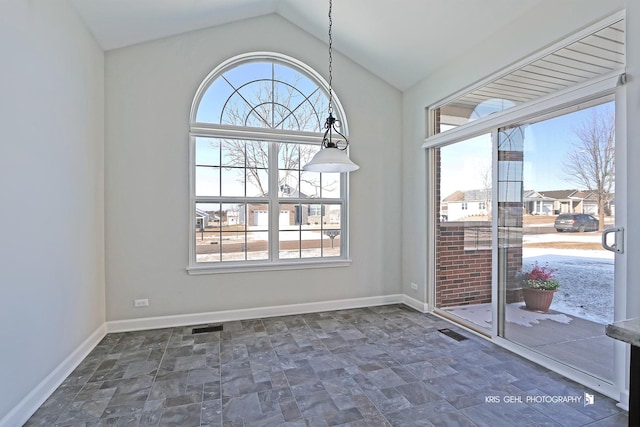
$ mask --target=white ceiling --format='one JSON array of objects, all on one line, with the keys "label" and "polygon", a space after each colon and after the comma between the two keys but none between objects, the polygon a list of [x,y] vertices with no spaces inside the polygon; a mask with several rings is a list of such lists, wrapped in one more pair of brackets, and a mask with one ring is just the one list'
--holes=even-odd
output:
[{"label": "white ceiling", "polygon": [[[400,90],[408,88],[444,64],[467,51],[507,23],[523,15],[526,11],[545,0],[338,0],[333,3],[333,47]],[[329,0],[71,0],[103,49],[109,50],[172,35],[272,13],[276,13],[322,40],[327,41]]]}]

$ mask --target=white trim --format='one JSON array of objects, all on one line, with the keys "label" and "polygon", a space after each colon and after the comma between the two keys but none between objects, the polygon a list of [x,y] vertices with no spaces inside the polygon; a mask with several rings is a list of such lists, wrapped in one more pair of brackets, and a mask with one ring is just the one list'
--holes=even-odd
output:
[{"label": "white trim", "polygon": [[104,337],[107,332],[107,324],[105,322],[99,327],[45,378],[33,389],[6,415],[0,421],[0,427],[13,427],[23,425],[73,371],[87,356]]},{"label": "white trim", "polygon": [[403,294],[393,294],[381,296],[347,299],[297,304],[263,307],[212,312],[142,318],[138,319],[111,321],[107,321],[107,329],[108,333],[134,331],[213,323],[291,315],[359,308],[403,303]]},{"label": "white trim", "polygon": [[625,390],[621,392],[620,393],[619,402],[616,406],[628,412],[629,410],[629,390]]},{"label": "white trim", "polygon": [[189,275],[202,275],[209,274],[232,273],[254,272],[265,271],[277,271],[305,269],[324,268],[347,267],[352,263],[351,259],[312,258],[308,260],[283,262],[272,262],[266,261],[263,263],[256,263],[252,264],[248,263],[222,264],[218,263],[216,264],[212,263],[208,264],[200,263],[194,266],[188,266],[186,269]]},{"label": "white trim", "polygon": [[511,108],[482,118],[450,130],[426,138],[422,146],[425,149],[454,143],[458,141],[471,138],[488,132],[494,128],[513,122],[536,116],[541,116],[556,110],[575,105],[613,92],[618,84],[620,77],[624,72],[624,67],[601,76],[575,85],[568,88]]},{"label": "white trim", "polygon": [[422,313],[428,313],[429,309],[428,304],[421,301],[405,294],[402,294],[402,303],[408,306],[417,310]]}]

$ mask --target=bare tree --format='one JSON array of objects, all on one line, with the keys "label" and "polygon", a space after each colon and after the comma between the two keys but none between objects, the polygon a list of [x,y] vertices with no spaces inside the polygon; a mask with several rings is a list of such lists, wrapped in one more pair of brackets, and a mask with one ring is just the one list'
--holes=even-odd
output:
[{"label": "bare tree", "polygon": [[596,195],[597,201],[600,230],[604,230],[605,207],[615,182],[615,122],[613,110],[599,111],[594,109],[589,119],[584,121],[574,132],[578,139],[574,144],[573,150],[569,154],[565,162],[565,172],[571,180],[586,188]]},{"label": "bare tree", "polygon": [[[295,84],[272,85],[270,81],[264,81],[252,86],[252,93],[230,98],[220,119],[223,124],[290,130],[305,130],[317,128],[324,123],[321,115],[326,108],[326,98],[319,88],[310,95],[302,95]],[[319,197],[320,183],[319,174],[305,173],[298,175],[297,171],[310,160],[317,150],[317,146],[302,144],[280,143],[277,151],[279,172],[279,191],[300,194],[301,185],[306,184],[315,189],[315,194],[309,196]],[[228,139],[223,142],[225,147],[226,161],[237,167],[246,168],[247,174],[246,179],[258,189],[260,197],[266,195],[269,190],[264,171],[268,169],[269,157],[269,143],[251,142],[240,140]],[[322,182],[324,190],[333,191],[336,184],[329,184]]]},{"label": "bare tree", "polygon": [[492,185],[492,171],[491,166],[489,166],[480,171],[480,177],[482,182],[483,188],[485,208],[487,212],[487,220],[491,221],[492,215],[491,207]]}]

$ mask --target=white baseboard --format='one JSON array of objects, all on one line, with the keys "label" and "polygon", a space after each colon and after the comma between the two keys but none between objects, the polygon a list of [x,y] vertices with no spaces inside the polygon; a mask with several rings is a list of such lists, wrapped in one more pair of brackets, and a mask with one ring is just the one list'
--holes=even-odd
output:
[{"label": "white baseboard", "polygon": [[403,303],[408,306],[417,310],[422,313],[427,313],[428,311],[428,304],[422,302],[416,299],[405,294],[403,294],[402,297],[402,303]]},{"label": "white baseboard", "polygon": [[628,412],[629,410],[629,390],[625,390],[620,393],[619,403],[616,406]]},{"label": "white baseboard", "polygon": [[108,331],[104,323],[95,331],[26,396],[7,414],[0,421],[0,427],[13,427],[23,425],[69,375],[84,359],[102,339]]},{"label": "white baseboard", "polygon": [[395,294],[382,296],[359,298],[277,306],[243,309],[191,314],[154,317],[127,320],[107,321],[107,331],[111,333],[153,329],[202,324],[270,317],[328,311],[377,306],[398,303],[405,303],[403,294]]}]

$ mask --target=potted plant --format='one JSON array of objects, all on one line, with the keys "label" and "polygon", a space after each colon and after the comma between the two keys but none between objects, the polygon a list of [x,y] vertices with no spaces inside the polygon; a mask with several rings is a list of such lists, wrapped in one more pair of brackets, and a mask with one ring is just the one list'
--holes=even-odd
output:
[{"label": "potted plant", "polygon": [[554,274],[556,270],[550,268],[547,262],[543,267],[537,261],[528,272],[522,272],[522,276],[523,286],[522,291],[526,308],[533,311],[548,312],[550,306],[552,302],[554,294],[560,285]]}]

